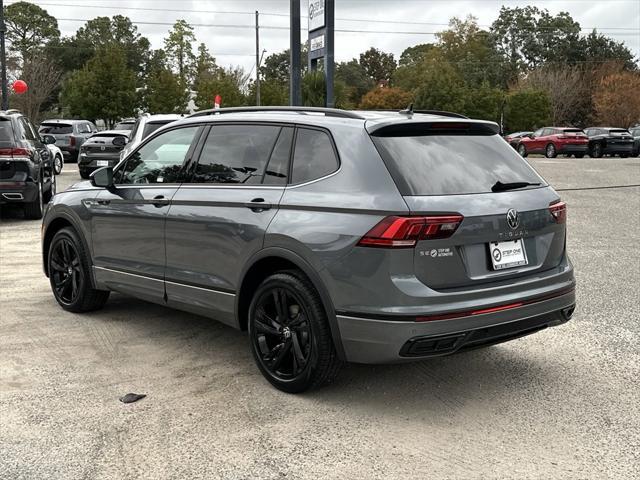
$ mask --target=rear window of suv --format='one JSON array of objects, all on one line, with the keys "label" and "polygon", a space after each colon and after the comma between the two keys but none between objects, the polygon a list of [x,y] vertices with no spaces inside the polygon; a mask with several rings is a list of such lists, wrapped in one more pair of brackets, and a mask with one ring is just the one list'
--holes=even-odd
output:
[{"label": "rear window of suv", "polygon": [[506,142],[497,134],[434,134],[399,136],[378,136],[374,134],[372,138],[392,175],[402,195],[441,195],[490,193],[493,185],[498,181],[503,183],[520,182],[538,183],[545,185],[544,181],[526,161]]},{"label": "rear window of suv", "polygon": [[143,139],[147,137],[154,132],[163,126],[169,124],[167,123],[171,123],[171,121],[167,121],[163,122],[150,122],[145,125],[143,131],[143,135],[142,137]]},{"label": "rear window of suv", "polygon": [[0,146],[11,146],[15,143],[13,129],[11,121],[9,118],[0,117]]},{"label": "rear window of suv", "polygon": [[73,134],[73,126],[70,124],[63,124],[59,123],[53,124],[41,123],[40,134],[50,134],[54,135],[67,134]]}]

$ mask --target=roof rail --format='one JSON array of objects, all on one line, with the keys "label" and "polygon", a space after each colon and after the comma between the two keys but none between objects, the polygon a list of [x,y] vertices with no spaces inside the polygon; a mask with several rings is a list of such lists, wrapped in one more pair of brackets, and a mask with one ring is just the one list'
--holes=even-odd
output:
[{"label": "roof rail", "polygon": [[350,111],[332,108],[314,107],[290,106],[273,106],[257,107],[229,107],[225,108],[204,110],[193,113],[189,117],[195,117],[231,113],[275,112],[289,112],[304,115],[311,113],[321,113],[329,117],[347,118],[356,119],[365,119],[360,114]]},{"label": "roof rail", "polygon": [[4,111],[1,111],[2,113],[7,115],[14,114],[19,114],[23,113],[19,110],[17,109],[8,109]]}]

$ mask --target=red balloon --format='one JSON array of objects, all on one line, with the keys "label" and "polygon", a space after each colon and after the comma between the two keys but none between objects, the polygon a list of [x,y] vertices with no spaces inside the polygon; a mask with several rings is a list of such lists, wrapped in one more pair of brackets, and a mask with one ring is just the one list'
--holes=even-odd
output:
[{"label": "red balloon", "polygon": [[26,82],[22,80],[16,80],[13,84],[12,89],[13,87],[13,91],[17,94],[23,94],[27,92],[28,88],[28,86]]}]

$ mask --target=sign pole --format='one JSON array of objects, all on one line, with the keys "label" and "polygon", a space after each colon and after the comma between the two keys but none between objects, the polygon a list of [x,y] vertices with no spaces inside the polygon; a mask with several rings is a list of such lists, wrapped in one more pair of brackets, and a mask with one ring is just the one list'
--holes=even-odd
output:
[{"label": "sign pole", "polygon": [[1,93],[2,97],[1,108],[3,110],[7,110],[9,106],[8,89],[7,83],[6,64],[5,37],[6,28],[4,20],[4,4],[3,0],[0,0],[0,44],[1,80],[0,78],[1,86]]},{"label": "sign pole", "polygon": [[322,60],[326,88],[325,95],[325,106],[333,108],[335,104],[334,97],[334,40],[335,24],[334,20],[335,6],[335,0],[309,0],[309,70],[317,70],[319,66],[319,61]]},{"label": "sign pole", "polygon": [[335,106],[334,95],[334,22],[335,0],[325,0],[326,47],[325,60],[326,99],[326,107],[332,108]]},{"label": "sign pole", "polygon": [[290,89],[289,102],[291,106],[302,106],[301,83],[301,46],[300,37],[301,33],[300,16],[300,0],[290,0]]},{"label": "sign pole", "polygon": [[256,105],[259,106],[261,105],[260,89],[260,74],[259,70],[260,66],[260,59],[259,36],[259,12],[255,10],[255,36],[256,50],[255,49],[256,60]]}]

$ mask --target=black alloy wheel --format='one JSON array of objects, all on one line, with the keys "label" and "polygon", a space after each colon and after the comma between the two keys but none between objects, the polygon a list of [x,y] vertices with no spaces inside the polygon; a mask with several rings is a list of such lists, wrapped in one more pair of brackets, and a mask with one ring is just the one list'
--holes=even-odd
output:
[{"label": "black alloy wheel", "polygon": [[52,248],[50,254],[50,273],[55,294],[57,299],[61,302],[67,304],[73,304],[77,299],[84,280],[82,274],[79,254],[74,244],[67,238],[60,238]]},{"label": "black alloy wheel", "polygon": [[601,158],[603,155],[603,148],[601,143],[596,143],[591,147],[591,151],[590,156],[594,158]]},{"label": "black alloy wheel", "polygon": [[326,383],[335,377],[341,364],[337,357],[322,304],[313,286],[301,275],[290,272],[282,272],[273,275],[265,280],[258,289],[251,304],[249,312],[249,333],[253,355],[259,368],[263,374],[276,388],[291,393],[297,393]]},{"label": "black alloy wheel", "polygon": [[74,229],[68,227],[60,230],[55,234],[50,244],[47,261],[48,273],[52,290],[57,301],[65,310],[77,313],[91,311],[101,308],[109,297],[109,291],[97,290],[93,288],[90,275],[90,261],[83,244]]}]

